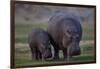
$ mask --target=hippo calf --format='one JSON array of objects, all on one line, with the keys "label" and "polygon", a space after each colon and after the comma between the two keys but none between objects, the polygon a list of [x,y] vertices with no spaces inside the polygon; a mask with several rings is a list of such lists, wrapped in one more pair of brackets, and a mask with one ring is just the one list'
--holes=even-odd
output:
[{"label": "hippo calf", "polygon": [[57,14],[53,16],[49,19],[48,26],[48,31],[52,39],[51,40],[52,45],[53,44],[55,52],[54,55],[54,59],[59,59],[59,50],[62,50],[63,51],[63,55],[65,60],[69,60],[69,58],[73,56],[80,55],[81,51],[80,50],[79,44],[82,37],[82,30],[81,25],[79,20],[78,22],[78,19],[73,16],[66,15],[64,14],[65,15],[61,14],[60,15],[58,14]]},{"label": "hippo calf", "polygon": [[41,59],[44,60],[51,57],[52,56],[50,44],[50,40],[49,36],[47,32],[41,29],[33,29],[31,33],[29,35],[28,41],[32,54],[32,59],[39,60]]}]

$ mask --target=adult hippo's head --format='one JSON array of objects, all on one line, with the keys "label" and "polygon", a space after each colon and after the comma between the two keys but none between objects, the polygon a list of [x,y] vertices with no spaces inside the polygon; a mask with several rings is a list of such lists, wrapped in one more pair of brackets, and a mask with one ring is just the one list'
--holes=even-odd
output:
[{"label": "adult hippo's head", "polygon": [[69,52],[71,56],[81,55],[80,54],[81,52],[79,44],[80,40],[79,42],[79,35],[77,34],[75,35],[70,37],[71,39],[71,41],[69,45]]},{"label": "adult hippo's head", "polygon": [[68,53],[70,56],[74,56],[79,55],[81,54],[81,50],[79,45],[81,36],[80,37],[79,33],[74,31],[74,32],[71,31],[70,33],[68,30],[64,36],[63,41],[63,45],[66,47],[67,46],[68,51],[69,49]]}]

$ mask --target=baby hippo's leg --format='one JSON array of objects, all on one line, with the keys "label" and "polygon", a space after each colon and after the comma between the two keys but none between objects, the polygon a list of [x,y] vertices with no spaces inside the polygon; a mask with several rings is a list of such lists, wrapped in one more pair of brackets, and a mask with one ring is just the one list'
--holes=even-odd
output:
[{"label": "baby hippo's leg", "polygon": [[32,60],[36,60],[36,50],[31,43],[30,46],[32,56]]}]

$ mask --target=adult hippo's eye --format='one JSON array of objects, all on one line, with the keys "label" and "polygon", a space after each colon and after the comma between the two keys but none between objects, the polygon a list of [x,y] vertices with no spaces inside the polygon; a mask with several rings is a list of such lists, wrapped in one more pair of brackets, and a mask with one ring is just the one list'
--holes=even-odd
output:
[{"label": "adult hippo's eye", "polygon": [[76,39],[80,38],[79,37],[78,33],[76,36]]},{"label": "adult hippo's eye", "polygon": [[79,35],[77,33],[77,35],[72,38],[77,41],[79,39]]},{"label": "adult hippo's eye", "polygon": [[79,37],[78,33],[76,36],[77,37]]}]

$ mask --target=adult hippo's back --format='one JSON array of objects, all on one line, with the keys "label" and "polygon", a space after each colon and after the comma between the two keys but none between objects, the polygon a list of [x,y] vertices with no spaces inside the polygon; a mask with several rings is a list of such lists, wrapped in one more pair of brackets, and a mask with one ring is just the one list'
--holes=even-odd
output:
[{"label": "adult hippo's back", "polygon": [[59,58],[59,50],[62,50],[63,52],[64,57],[65,61],[67,58],[69,61],[69,57],[77,55],[80,55],[81,51],[80,50],[79,44],[82,37],[82,30],[80,22],[75,16],[66,15],[60,14],[61,15],[57,14],[53,16],[52,16],[49,21],[48,26],[48,31],[51,36],[52,40],[51,38],[51,41],[54,47],[55,53],[54,52],[54,57],[55,59]]}]

